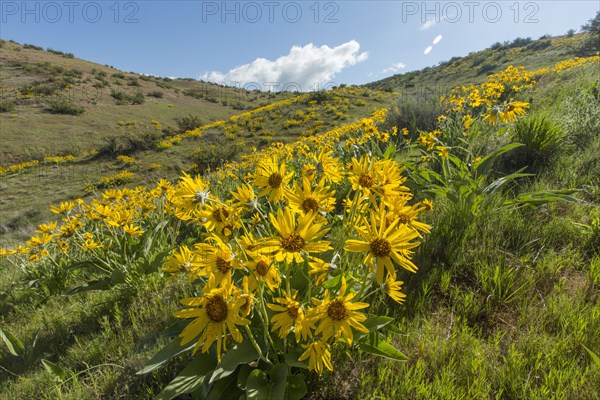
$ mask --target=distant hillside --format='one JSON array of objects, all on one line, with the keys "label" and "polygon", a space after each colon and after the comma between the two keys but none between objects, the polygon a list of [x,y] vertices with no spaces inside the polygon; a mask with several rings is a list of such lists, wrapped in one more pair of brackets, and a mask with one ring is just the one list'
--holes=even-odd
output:
[{"label": "distant hillside", "polygon": [[489,48],[476,52],[471,53],[464,57],[454,57],[448,61],[440,62],[437,66],[425,68],[421,70],[396,75],[364,85],[369,88],[388,91],[410,96],[415,95],[422,97],[437,98],[442,93],[455,86],[470,83],[477,83],[485,80],[486,76],[504,69],[510,65],[524,66],[528,71],[548,66],[560,60],[571,57],[593,55],[593,51],[588,50],[584,45],[590,34],[586,33],[575,34],[556,37],[544,36],[535,41],[529,38],[517,38],[511,42],[495,43]]},{"label": "distant hillside", "polygon": [[229,117],[242,111],[292,96],[293,93],[268,93],[244,90],[188,79],[161,78],[120,71],[111,67],[79,59],[70,54],[50,49],[46,50],[34,45],[22,45],[9,41],[0,41],[0,113],[3,145],[0,151],[0,163],[8,164],[31,159],[42,155],[76,153],[100,146],[106,137],[123,134],[118,121],[135,121],[148,124],[152,120],[160,122],[162,126],[179,129],[175,119],[193,115],[203,124]]}]

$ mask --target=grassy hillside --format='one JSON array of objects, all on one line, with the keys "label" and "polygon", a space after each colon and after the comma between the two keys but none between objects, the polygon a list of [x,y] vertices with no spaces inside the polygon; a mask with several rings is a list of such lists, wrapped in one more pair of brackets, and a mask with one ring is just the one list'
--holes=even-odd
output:
[{"label": "grassy hillside", "polygon": [[[554,49],[550,45],[530,57],[531,68],[507,68],[496,74],[468,81],[469,68],[460,69],[456,90],[428,102],[398,98],[398,91],[353,87],[292,97],[181,133],[157,133],[150,149],[126,137],[161,130],[156,123],[123,122],[120,140],[75,157],[43,161],[2,174],[3,211],[13,213],[4,235],[13,242],[0,251],[0,368],[0,398],[174,398],[266,398],[352,399],[361,398],[566,398],[597,399],[600,392],[600,148],[599,57],[551,61]],[[226,328],[226,350],[219,340],[195,353],[178,345],[197,326]],[[27,237],[32,221],[48,220],[38,209],[49,203],[63,203],[35,236],[17,247],[19,237]],[[429,82],[447,73],[447,65],[419,73]],[[202,344],[210,335],[196,331],[189,342]],[[276,317],[294,326],[291,331],[275,325]],[[119,182],[100,178],[126,171]],[[575,49],[582,37],[565,38]],[[189,318],[204,315],[208,317],[199,325]]]},{"label": "grassy hillside", "polygon": [[226,118],[247,109],[289,97],[291,93],[268,93],[231,88],[189,79],[173,79],[148,76],[120,71],[111,67],[90,62],[50,49],[46,51],[33,45],[22,45],[4,40],[0,49],[0,82],[2,86],[2,97],[0,101],[3,135],[3,145],[0,156],[3,165],[45,156],[68,154],[79,154],[84,151],[100,147],[108,137],[121,134],[118,129],[118,121],[136,121],[147,124],[152,120],[160,122],[165,128],[170,126],[177,130],[176,119],[192,115],[198,117],[201,122],[207,123]]},{"label": "grassy hillside", "polygon": [[594,54],[585,45],[590,34],[581,33],[569,36],[552,37],[548,36],[535,40],[518,38],[510,42],[494,44],[489,48],[477,52],[473,52],[464,57],[454,57],[435,66],[416,71],[392,76],[366,85],[370,88],[391,91],[409,96],[415,95],[432,99],[436,98],[458,85],[483,82],[487,75],[501,71],[510,65],[519,65],[531,70],[551,65],[563,59],[580,56],[590,56]]}]

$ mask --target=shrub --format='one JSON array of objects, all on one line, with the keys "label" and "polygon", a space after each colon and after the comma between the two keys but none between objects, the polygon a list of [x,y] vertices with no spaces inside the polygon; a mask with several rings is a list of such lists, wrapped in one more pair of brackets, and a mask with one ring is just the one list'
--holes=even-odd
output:
[{"label": "shrub", "polygon": [[403,99],[398,103],[397,107],[389,112],[387,118],[386,127],[396,126],[400,132],[403,128],[408,128],[410,132],[416,134],[419,130],[424,131],[430,131],[435,129],[437,117],[442,114],[442,110],[438,101],[431,101],[423,100],[418,103],[413,99]]},{"label": "shrub", "polygon": [[148,96],[156,98],[163,98],[163,92],[159,91],[152,91],[148,93]]},{"label": "shrub", "polygon": [[79,115],[84,112],[84,108],[76,105],[71,100],[60,98],[49,102],[46,110],[51,113],[55,114],[74,115]]},{"label": "shrub", "polygon": [[12,101],[4,101],[0,102],[0,113],[9,112],[13,111],[15,107],[15,103]]},{"label": "shrub", "polygon": [[143,93],[139,92],[139,91],[132,94],[129,94],[119,90],[112,90],[110,96],[114,98],[117,105],[125,105],[130,104],[132,105],[143,104],[145,99]]},{"label": "shrub", "polygon": [[561,149],[564,136],[563,131],[560,126],[554,123],[545,116],[536,115],[532,115],[528,117],[520,119],[515,125],[511,133],[514,141],[525,145],[514,150],[512,154],[513,159],[519,167],[527,166],[534,169],[537,167],[548,164]]},{"label": "shrub", "polygon": [[179,129],[179,133],[183,133],[190,130],[193,130],[203,125],[202,120],[197,116],[191,114],[187,116],[180,118],[176,118],[175,121]]}]

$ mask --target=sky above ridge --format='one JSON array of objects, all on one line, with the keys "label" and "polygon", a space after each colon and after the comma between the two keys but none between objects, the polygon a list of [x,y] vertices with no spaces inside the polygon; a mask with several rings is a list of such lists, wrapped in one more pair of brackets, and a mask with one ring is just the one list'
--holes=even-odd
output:
[{"label": "sky above ridge", "polygon": [[578,31],[600,8],[600,1],[443,1],[433,2],[411,1],[136,1],[12,1],[0,0],[0,37],[75,54],[79,58],[113,66],[122,70],[161,76],[199,79],[241,87],[268,90],[315,90],[342,84],[363,84],[392,75],[435,65],[441,61],[483,49],[496,42],[510,41],[518,37],[538,38],[543,35],[564,35],[570,28]]}]

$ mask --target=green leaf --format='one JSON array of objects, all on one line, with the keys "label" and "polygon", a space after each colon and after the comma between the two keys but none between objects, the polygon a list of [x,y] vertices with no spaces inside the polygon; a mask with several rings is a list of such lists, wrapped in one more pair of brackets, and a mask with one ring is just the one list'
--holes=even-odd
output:
[{"label": "green leaf", "polygon": [[308,369],[308,360],[300,361],[298,360],[302,353],[301,351],[293,350],[292,350],[285,354],[285,363],[290,366],[293,367],[303,368]]},{"label": "green leaf", "polygon": [[15,336],[11,333],[7,331],[0,328],[0,336],[8,348],[9,352],[14,355],[17,356],[21,355],[24,351],[24,346],[20,340]]},{"label": "green leaf", "polygon": [[209,393],[204,400],[213,400],[230,399],[239,398],[240,395],[243,395],[243,392],[237,388],[236,383],[237,383],[237,379],[235,375],[231,375],[214,383],[211,388]]},{"label": "green leaf", "polygon": [[259,369],[256,369],[251,372],[246,383],[246,396],[248,400],[284,400],[288,383],[289,366],[284,363],[281,363],[274,366],[270,373],[270,382],[265,372]]},{"label": "green leaf", "polygon": [[264,400],[268,399],[269,389],[269,384],[267,376],[265,372],[259,369],[254,369],[250,374],[247,380],[246,385],[246,396],[248,400]]},{"label": "green leaf", "polygon": [[597,355],[584,345],[582,345],[586,351],[587,351],[590,356],[592,360],[596,365],[596,366],[600,368],[600,357]]},{"label": "green leaf", "polygon": [[140,371],[136,372],[137,375],[140,375],[148,373],[157,369],[166,363],[172,358],[177,355],[194,348],[195,342],[190,343],[185,346],[180,346],[180,340],[181,339],[177,338],[170,343],[153,356]]},{"label": "green leaf", "polygon": [[476,167],[476,172],[481,175],[487,175],[490,169],[495,158],[515,148],[520,147],[525,145],[519,143],[511,143],[501,147],[486,156],[480,160]]},{"label": "green leaf", "polygon": [[179,375],[170,382],[168,386],[163,389],[155,399],[156,400],[170,400],[183,394],[192,392],[204,385],[207,379],[214,368],[216,361],[210,353],[202,353],[196,356],[192,362],[185,368],[181,371]]},{"label": "green leaf", "polygon": [[395,143],[390,142],[385,151],[383,155],[383,158],[386,159],[392,159],[395,157],[396,153],[396,146],[393,144]]},{"label": "green leaf", "polygon": [[543,205],[552,202],[564,201],[571,202],[578,202],[578,200],[570,195],[576,192],[576,190],[568,189],[570,190],[550,190],[534,192],[524,193],[520,194],[512,200],[508,200],[504,202],[504,206],[513,205],[527,205],[535,207]]},{"label": "green leaf", "polygon": [[108,276],[106,278],[90,281],[69,291],[66,295],[69,296],[79,293],[90,291],[101,291],[110,289],[112,281]]},{"label": "green leaf", "polygon": [[220,362],[214,372],[209,382],[211,384],[216,381],[232,374],[239,365],[249,363],[258,359],[259,355],[254,347],[250,342],[246,340],[236,345],[224,354]]},{"label": "green leaf", "polygon": [[288,375],[287,395],[287,400],[300,400],[306,395],[307,391],[307,387],[305,382],[304,375],[301,374],[297,375]]},{"label": "green leaf", "polygon": [[524,173],[519,173],[525,169],[521,169],[516,172],[498,179],[493,182],[484,189],[483,192],[488,193],[493,193],[507,184],[516,179],[524,177],[534,176],[534,174]]},{"label": "green leaf", "polygon": [[341,274],[337,276],[332,278],[331,278],[323,283],[323,287],[330,289],[337,287],[341,282],[342,276]]},{"label": "green leaf", "polygon": [[45,369],[56,379],[63,382],[73,374],[70,370],[63,368],[56,364],[48,360],[42,359],[41,362]]},{"label": "green leaf", "polygon": [[239,389],[245,391],[246,387],[247,380],[252,370],[251,366],[246,365],[242,365],[237,375],[237,385]]},{"label": "green leaf", "polygon": [[364,321],[363,325],[371,332],[376,331],[394,321],[394,318],[390,317],[382,316],[378,316],[372,315],[374,316],[370,316]]},{"label": "green leaf", "polygon": [[283,400],[285,395],[289,370],[288,365],[281,363],[274,366],[271,371],[271,379],[272,383],[269,395],[269,399],[279,400]]},{"label": "green leaf", "polygon": [[366,352],[398,361],[405,361],[409,358],[386,341],[381,338],[380,335],[374,332],[367,336],[362,342],[358,343],[359,349]]}]

